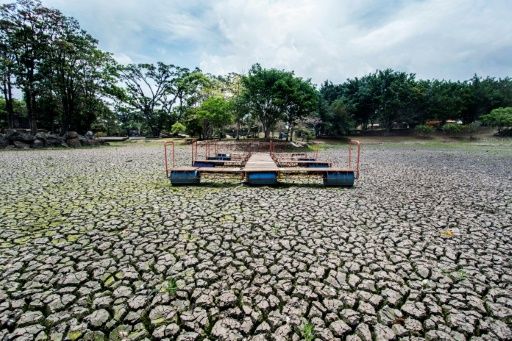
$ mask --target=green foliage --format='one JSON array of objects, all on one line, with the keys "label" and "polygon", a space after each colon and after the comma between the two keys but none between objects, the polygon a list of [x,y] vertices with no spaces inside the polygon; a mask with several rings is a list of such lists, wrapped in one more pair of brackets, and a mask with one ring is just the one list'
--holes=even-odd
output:
[{"label": "green foliage", "polygon": [[318,128],[320,134],[329,135],[335,135],[337,118],[333,116],[329,109],[330,105],[337,100],[342,100],[345,104],[348,112],[362,129],[366,129],[370,123],[379,122],[382,127],[389,129],[396,123],[407,123],[414,126],[428,120],[438,120],[442,122],[449,120],[462,120],[466,123],[472,122],[485,113],[500,106],[512,106],[512,79],[508,78],[500,79],[474,77],[466,82],[457,82],[433,80],[416,80],[413,75],[390,70],[384,70],[358,78],[350,79],[343,83],[338,85],[327,82],[323,83],[320,89],[321,100],[319,110],[321,121]]},{"label": "green foliage", "polygon": [[499,132],[506,128],[512,128],[512,107],[506,107],[504,108],[498,108],[493,110],[488,114],[481,116],[481,122],[486,125],[490,126],[497,127]]},{"label": "green foliage", "polygon": [[464,128],[462,125],[453,123],[448,123],[444,125],[443,124],[442,130],[446,135],[454,137],[455,136],[459,136],[464,132]]},{"label": "green foliage", "polygon": [[477,132],[481,126],[482,125],[480,121],[475,121],[463,126],[464,132],[472,136]]},{"label": "green foliage", "polygon": [[177,280],[174,278],[172,277],[167,280],[165,290],[171,295],[175,295],[178,289],[178,287]]},{"label": "green foliage", "polygon": [[300,128],[295,131],[297,136],[303,140],[310,141],[314,139],[315,137],[315,132],[309,129],[305,128]]},{"label": "green foliage", "polygon": [[305,341],[310,341],[314,340],[315,336],[315,329],[313,324],[307,321],[303,323],[301,327],[300,332],[302,336]]},{"label": "green foliage", "polygon": [[220,130],[227,125],[232,123],[233,121],[232,102],[220,96],[215,95],[210,97],[204,101],[198,109],[195,114],[197,118],[202,125],[202,132],[203,138],[211,138],[214,130],[216,128]]},{"label": "green foliage", "polygon": [[351,130],[355,127],[355,123],[351,114],[350,113],[346,103],[342,100],[338,99],[331,104],[329,108],[330,116],[331,114],[332,124],[331,129],[334,131],[336,135],[345,135],[349,134]]},{"label": "green foliage", "polygon": [[[132,128],[146,135],[158,136],[161,130],[178,122],[184,124],[189,134],[210,137],[217,131],[221,136],[228,125],[236,122],[236,137],[241,131],[250,132],[258,131],[260,122],[267,139],[275,126],[280,122],[288,128],[288,137],[299,122],[304,123],[318,135],[345,135],[358,126],[364,130],[375,123],[388,130],[399,124],[417,125],[432,120],[443,122],[461,119],[466,125],[482,117],[482,122],[487,125],[496,126],[501,133],[511,127],[509,110],[512,105],[512,78],[483,78],[476,75],[467,81],[417,80],[414,74],[389,69],[381,70],[337,84],[325,81],[318,92],[310,80],[303,79],[288,71],[262,68],[259,64],[253,65],[246,76],[233,73],[224,76],[208,75],[197,69],[191,69],[162,63],[119,65],[113,60],[112,55],[99,49],[97,40],[83,30],[75,19],[66,16],[58,10],[45,7],[39,0],[18,0],[11,4],[0,5],[0,74],[3,100],[0,104],[0,126],[15,128],[28,125],[34,132],[38,127],[53,130],[74,130],[84,132],[92,128],[110,134],[121,134]],[[16,101],[12,95],[20,91],[25,101]],[[472,134],[472,126],[466,126],[465,131]]]},{"label": "green foliage", "polygon": [[431,136],[434,132],[434,128],[430,126],[426,125],[417,125],[414,129],[416,135],[420,136],[421,137],[427,137]]},{"label": "green foliage", "polygon": [[318,98],[316,91],[310,82],[297,77],[291,72],[274,69],[264,69],[258,64],[254,64],[250,70],[247,76],[242,78],[242,84],[244,88],[241,94],[242,106],[258,119],[262,125],[267,140],[270,136],[270,133],[272,129],[279,120],[283,120],[288,123],[291,129],[296,120],[314,112],[317,106]]},{"label": "green foliage", "polygon": [[98,49],[96,40],[86,33],[75,19],[63,15],[60,11],[44,7],[39,0],[20,0],[15,3],[0,6],[0,54],[1,58],[0,71],[4,79],[3,86],[8,105],[7,112],[9,127],[20,127],[21,122],[11,103],[14,84],[22,91],[26,105],[26,117],[33,132],[37,129],[38,125],[51,130],[57,122],[62,130],[88,130],[103,102],[105,91],[114,79],[111,75],[111,66],[114,62],[110,55]]},{"label": "green foliage", "polygon": [[186,126],[179,122],[177,122],[173,124],[171,128],[171,134],[174,135],[182,134],[186,132]]}]

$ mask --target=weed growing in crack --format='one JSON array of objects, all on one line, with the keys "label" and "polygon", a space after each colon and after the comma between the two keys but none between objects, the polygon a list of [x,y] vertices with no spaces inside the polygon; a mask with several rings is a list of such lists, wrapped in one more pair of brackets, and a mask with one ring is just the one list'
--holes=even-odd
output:
[{"label": "weed growing in crack", "polygon": [[300,332],[302,336],[305,341],[311,341],[314,339],[315,333],[314,325],[307,321],[305,321],[301,327]]},{"label": "weed growing in crack", "polygon": [[175,295],[178,289],[177,280],[174,278],[172,277],[167,280],[167,281],[165,289],[170,295]]},{"label": "weed growing in crack", "polygon": [[457,281],[461,281],[467,278],[468,275],[467,272],[462,269],[455,272],[454,277]]}]

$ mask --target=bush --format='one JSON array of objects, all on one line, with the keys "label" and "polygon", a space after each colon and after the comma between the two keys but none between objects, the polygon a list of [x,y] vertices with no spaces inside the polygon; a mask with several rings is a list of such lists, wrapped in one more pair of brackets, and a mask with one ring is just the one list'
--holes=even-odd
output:
[{"label": "bush", "polygon": [[512,107],[507,107],[505,108],[500,108],[494,109],[488,114],[484,115],[480,117],[481,121],[486,125],[496,127],[498,128],[498,133],[499,135],[503,129],[512,128]]},{"label": "bush", "polygon": [[434,128],[430,126],[426,125],[417,125],[414,129],[414,131],[417,136],[424,137],[428,137],[432,135],[434,131]]},{"label": "bush", "polygon": [[464,131],[464,127],[461,125],[453,123],[449,123],[444,125],[443,125],[442,129],[443,133],[444,133],[449,136],[460,136]]},{"label": "bush", "polygon": [[308,143],[311,139],[312,141],[315,137],[315,132],[309,129],[303,128],[299,128],[295,130],[295,132],[296,136],[300,138],[304,141],[305,139]]},{"label": "bush", "polygon": [[106,137],[107,135],[105,132],[101,131],[95,133],[95,137],[99,138],[102,137]]},{"label": "bush", "polygon": [[171,134],[174,135],[182,134],[186,132],[186,126],[179,122],[177,122],[173,124],[171,128]]},{"label": "bush", "polygon": [[481,122],[477,121],[475,121],[467,125],[463,126],[464,132],[468,134],[471,137],[477,132],[481,126]]}]

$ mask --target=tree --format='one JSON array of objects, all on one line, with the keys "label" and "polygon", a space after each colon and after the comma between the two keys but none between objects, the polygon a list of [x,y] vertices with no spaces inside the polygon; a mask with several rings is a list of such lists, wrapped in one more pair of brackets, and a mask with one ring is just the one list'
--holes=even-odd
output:
[{"label": "tree", "polygon": [[123,91],[117,95],[131,110],[137,113],[138,117],[148,128],[151,135],[158,136],[163,127],[170,127],[175,121],[180,120],[188,107],[195,105],[202,100],[205,88],[209,87],[210,80],[198,69],[192,71],[188,69],[166,64],[160,62],[155,65],[151,64],[131,64],[121,68],[121,79],[125,87]]},{"label": "tree", "polygon": [[288,129],[287,139],[292,139],[294,126],[298,120],[302,120],[309,115],[313,114],[318,109],[318,94],[316,90],[312,85],[310,80],[303,80],[302,78],[296,77],[291,73],[286,73],[277,84],[277,88],[283,101],[283,118],[287,125]]},{"label": "tree", "polygon": [[47,8],[42,6],[40,0],[18,0],[18,2],[13,4],[7,4],[0,7],[1,17],[2,17],[1,26],[8,42],[8,46],[12,51],[15,63],[13,69],[17,84],[22,90],[27,108],[27,115],[32,133],[37,131],[37,118],[36,97],[38,93],[41,76],[39,73],[39,66],[48,50],[51,45],[50,40],[55,28],[54,23],[62,18],[62,14],[57,10]]},{"label": "tree", "polygon": [[269,139],[271,131],[279,120],[284,119],[289,125],[290,130],[297,120],[315,111],[317,107],[318,99],[316,92],[309,81],[305,81],[297,77],[291,72],[274,69],[264,69],[259,64],[255,64],[251,68],[247,76],[242,77],[242,82],[243,88],[241,96],[242,106],[250,113],[258,118],[263,128],[265,139]]},{"label": "tree", "polygon": [[233,122],[232,103],[221,96],[212,96],[205,100],[200,106],[195,113],[198,120],[202,126],[202,138],[208,139],[212,137],[215,129],[219,129],[219,136],[221,133],[221,129],[225,126]]},{"label": "tree", "polygon": [[355,124],[353,118],[347,109],[346,105],[342,99],[338,99],[330,105],[329,110],[332,113],[333,119],[332,118],[333,125],[331,128],[335,135],[345,135],[350,133],[351,129],[353,129]]},{"label": "tree", "polygon": [[259,64],[255,64],[251,68],[247,76],[242,77],[242,83],[244,87],[242,98],[244,105],[249,111],[253,115],[258,118],[263,128],[265,139],[269,139],[271,130],[278,120],[282,118],[284,101],[278,83],[285,76],[287,72],[275,69],[263,69]]},{"label": "tree", "polygon": [[[17,128],[19,125],[19,117],[14,110],[13,84],[15,57],[11,48],[9,38],[7,34],[9,26],[9,24],[3,20],[0,20],[0,75],[2,83],[2,90],[4,101],[4,110],[6,114],[8,128]],[[4,9],[0,8],[1,13],[4,14]]]}]

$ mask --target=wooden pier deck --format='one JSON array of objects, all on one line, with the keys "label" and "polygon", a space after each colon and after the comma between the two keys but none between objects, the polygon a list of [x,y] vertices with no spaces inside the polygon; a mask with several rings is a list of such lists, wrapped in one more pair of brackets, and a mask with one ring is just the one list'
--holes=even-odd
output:
[{"label": "wooden pier deck", "polygon": [[257,152],[259,153],[253,153],[247,161],[244,168],[244,171],[249,172],[275,171],[276,173],[279,169],[275,162],[269,153],[263,153]]}]

